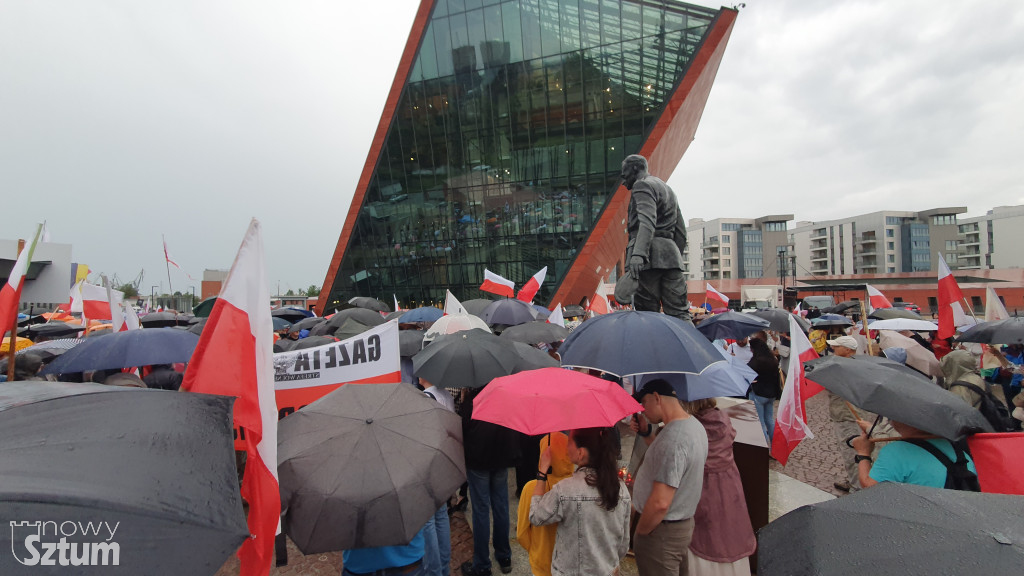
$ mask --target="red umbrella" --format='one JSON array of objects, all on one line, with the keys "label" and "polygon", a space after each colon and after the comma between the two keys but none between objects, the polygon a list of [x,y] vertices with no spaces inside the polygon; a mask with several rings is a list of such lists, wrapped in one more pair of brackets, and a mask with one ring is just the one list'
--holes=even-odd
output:
[{"label": "red umbrella", "polygon": [[530,435],[536,435],[571,429],[612,426],[619,420],[644,409],[619,384],[582,373],[562,368],[541,368],[494,379],[474,400],[473,418],[494,423]]}]

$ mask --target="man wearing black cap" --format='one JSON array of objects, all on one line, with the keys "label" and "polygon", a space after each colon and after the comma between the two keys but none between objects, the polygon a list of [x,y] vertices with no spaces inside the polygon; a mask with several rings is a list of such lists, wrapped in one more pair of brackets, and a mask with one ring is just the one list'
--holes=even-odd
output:
[{"label": "man wearing black cap", "polygon": [[[634,396],[644,407],[644,417],[633,423],[633,427],[649,446],[642,464],[635,475],[633,498],[633,506],[641,514],[634,533],[633,547],[640,576],[682,576],[688,574],[687,551],[694,528],[693,517],[702,492],[704,467],[708,451],[707,435],[702,425],[684,410],[672,385],[660,378],[646,383]],[[664,427],[656,437],[651,434],[655,423],[664,423]]]}]

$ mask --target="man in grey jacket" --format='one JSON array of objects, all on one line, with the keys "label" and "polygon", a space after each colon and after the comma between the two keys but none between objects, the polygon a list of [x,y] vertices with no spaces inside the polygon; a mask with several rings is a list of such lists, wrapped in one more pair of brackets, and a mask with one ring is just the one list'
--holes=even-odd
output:
[{"label": "man in grey jacket", "polygon": [[686,245],[685,224],[675,194],[665,182],[649,174],[647,161],[643,156],[631,155],[623,159],[621,175],[624,184],[631,192],[631,200],[628,209],[627,229],[629,238],[626,255],[628,273],[639,283],[633,301],[634,309],[644,311],[660,311],[687,321],[690,317],[682,254]]}]

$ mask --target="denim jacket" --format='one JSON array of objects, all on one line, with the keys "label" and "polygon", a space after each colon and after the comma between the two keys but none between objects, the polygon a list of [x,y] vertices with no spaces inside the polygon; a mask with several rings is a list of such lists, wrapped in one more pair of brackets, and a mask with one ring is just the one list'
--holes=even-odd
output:
[{"label": "denim jacket", "polygon": [[552,576],[610,576],[628,550],[629,538],[630,496],[624,483],[619,482],[619,502],[614,510],[608,511],[601,507],[597,489],[586,484],[586,469],[579,469],[570,477],[560,482],[542,496],[532,496],[529,521],[536,526],[558,523],[552,562]]}]

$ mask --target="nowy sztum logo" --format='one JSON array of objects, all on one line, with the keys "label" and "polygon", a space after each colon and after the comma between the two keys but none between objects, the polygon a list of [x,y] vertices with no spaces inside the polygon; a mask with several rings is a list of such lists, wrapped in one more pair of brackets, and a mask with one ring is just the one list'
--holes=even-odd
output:
[{"label": "nowy sztum logo", "polygon": [[119,543],[112,541],[119,526],[119,521],[112,526],[108,522],[52,521],[10,521],[11,531],[11,551],[17,561],[25,566],[115,566],[119,565],[120,553]]}]

